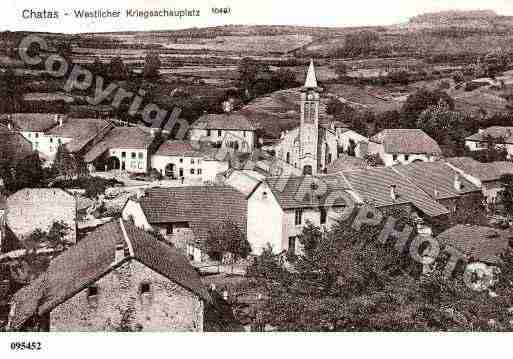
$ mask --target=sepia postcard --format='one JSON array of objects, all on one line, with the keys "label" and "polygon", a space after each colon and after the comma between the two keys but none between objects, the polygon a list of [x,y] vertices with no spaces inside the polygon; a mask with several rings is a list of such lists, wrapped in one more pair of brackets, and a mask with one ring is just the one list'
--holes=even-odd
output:
[{"label": "sepia postcard", "polygon": [[[0,350],[11,358],[19,354],[100,355],[135,356],[162,353],[184,356],[335,356],[341,344],[351,356],[373,348],[373,356],[382,355],[380,347],[400,347],[407,337],[436,333],[444,347],[456,346],[454,333],[475,333],[463,347],[482,358],[493,345],[477,345],[485,332],[494,332],[496,338],[513,331],[513,1],[362,0],[355,2],[308,1],[152,0],[67,2],[7,0],[0,14]],[[409,343],[401,354],[434,356],[421,341]]]}]

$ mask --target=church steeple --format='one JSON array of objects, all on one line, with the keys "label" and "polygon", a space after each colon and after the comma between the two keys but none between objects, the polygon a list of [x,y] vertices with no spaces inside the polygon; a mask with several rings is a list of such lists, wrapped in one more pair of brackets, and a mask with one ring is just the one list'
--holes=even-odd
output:
[{"label": "church steeple", "polygon": [[311,59],[306,78],[304,87],[307,89],[314,89],[318,88],[317,80],[315,70],[313,59]]}]

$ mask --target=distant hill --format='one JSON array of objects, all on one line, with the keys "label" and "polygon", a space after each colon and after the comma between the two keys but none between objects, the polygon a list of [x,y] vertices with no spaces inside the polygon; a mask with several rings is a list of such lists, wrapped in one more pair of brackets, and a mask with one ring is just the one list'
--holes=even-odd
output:
[{"label": "distant hill", "polygon": [[504,16],[500,16],[495,12],[491,10],[484,10],[462,11],[455,10],[453,11],[447,11],[422,14],[411,18],[408,25],[411,28],[427,28],[450,27],[459,27],[479,29],[488,28],[494,28],[498,26],[513,26],[513,17]]}]

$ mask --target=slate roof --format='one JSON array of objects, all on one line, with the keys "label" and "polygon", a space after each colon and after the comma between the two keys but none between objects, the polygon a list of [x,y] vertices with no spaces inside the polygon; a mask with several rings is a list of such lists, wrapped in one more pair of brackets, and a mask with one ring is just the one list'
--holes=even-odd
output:
[{"label": "slate roof", "polygon": [[123,263],[130,260],[136,260],[192,292],[204,300],[210,302],[210,295],[202,283],[199,276],[184,256],[179,253],[172,247],[159,241],[148,233],[127,222],[122,222],[133,250],[133,255],[128,256],[117,263],[115,259],[116,246],[126,245],[120,220],[114,220],[90,232],[84,239],[52,260],[47,270],[29,285],[23,288],[14,295],[11,302],[14,306],[14,314],[10,321],[10,328],[15,329],[19,328],[34,314],[42,315],[52,310],[57,306],[75,295]]},{"label": "slate roof", "polygon": [[465,173],[478,179],[483,182],[495,181],[499,180],[502,175],[509,174],[513,174],[513,162],[503,161],[499,161],[488,163],[482,163],[469,157],[454,157],[445,159],[446,162]]},{"label": "slate roof", "polygon": [[280,206],[284,209],[289,209],[332,206],[346,206],[347,204],[342,197],[337,198],[336,203],[326,203],[327,197],[339,190],[345,192],[349,187],[347,183],[341,178],[337,176],[320,176],[316,177],[308,176],[299,176],[297,177],[271,177],[266,179],[265,182],[270,188],[273,194],[276,198]]},{"label": "slate roof", "polygon": [[[386,207],[401,204],[410,204],[430,217],[435,217],[449,213],[448,209],[438,203],[410,181],[403,176],[396,172],[390,167],[377,167],[364,170],[348,171],[343,172],[342,174],[349,184],[352,190],[356,192],[362,200],[370,203],[377,207]],[[396,185],[395,190],[397,196],[395,200],[391,197],[390,191],[392,185]]]},{"label": "slate roof", "polygon": [[507,232],[488,227],[467,225],[460,224],[450,228],[436,236],[439,243],[443,245],[449,245],[461,251],[467,258],[493,264],[500,264],[500,255],[508,248],[511,235]]},{"label": "slate roof", "polygon": [[378,143],[383,144],[386,153],[397,154],[423,154],[440,155],[442,152],[437,142],[420,129],[386,129],[371,137],[371,141]]},{"label": "slate roof", "polygon": [[237,225],[242,232],[246,233],[247,200],[243,194],[228,186],[187,186],[189,187],[155,188],[148,189],[143,197],[135,200],[139,202],[149,224],[160,224],[182,222],[188,222],[197,240],[205,240],[208,236],[208,231],[221,221],[227,220]]},{"label": "slate roof", "polygon": [[465,139],[471,141],[475,141],[479,142],[481,141],[485,141],[487,136],[491,136],[491,137],[496,139],[503,138],[505,143],[513,143],[513,127],[501,126],[491,126],[470,136]]},{"label": "slate roof", "polygon": [[[458,172],[451,168],[443,162],[438,161],[436,162],[419,162],[406,165],[402,165],[391,167],[396,171],[408,179],[434,199],[454,198],[464,194],[475,192],[480,192],[479,188],[462,177]],[[456,189],[454,185],[455,177],[458,177],[462,186],[460,191]]]},{"label": "slate roof", "polygon": [[257,130],[257,126],[250,120],[245,116],[240,114],[234,113],[225,113],[223,114],[208,114],[204,115],[191,125],[191,128],[195,129],[228,130],[240,130],[253,131]]},{"label": "slate roof", "polygon": [[137,127],[114,127],[104,136],[102,140],[97,143],[85,154],[84,159],[87,162],[92,162],[106,151],[113,148],[136,149],[148,149],[152,143],[154,139],[151,134],[144,131]]},{"label": "slate roof", "polygon": [[6,127],[0,124],[0,164],[5,162],[10,163],[21,160],[27,157],[36,153],[33,151],[32,144],[19,133],[10,130]]},{"label": "slate roof", "polygon": [[58,124],[58,122],[56,119],[57,114],[45,113],[16,113],[3,115],[0,118],[3,123],[5,123],[10,120],[14,126],[22,131],[45,132]]},{"label": "slate roof", "polygon": [[79,119],[70,119],[62,124],[63,125],[54,127],[46,133],[46,135],[67,138],[72,138],[73,140],[65,145],[70,152],[77,152],[79,151],[99,134],[102,130],[113,126],[112,122],[100,119],[94,119],[83,118]]}]

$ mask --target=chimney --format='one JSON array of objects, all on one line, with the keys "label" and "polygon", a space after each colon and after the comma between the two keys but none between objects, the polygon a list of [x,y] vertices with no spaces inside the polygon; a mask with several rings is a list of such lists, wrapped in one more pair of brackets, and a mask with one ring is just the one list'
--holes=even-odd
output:
[{"label": "chimney", "polygon": [[390,185],[390,196],[394,202],[397,198],[396,187],[396,185]]},{"label": "chimney", "polygon": [[459,174],[455,174],[454,181],[454,187],[457,191],[461,191],[462,187],[462,186]]}]

